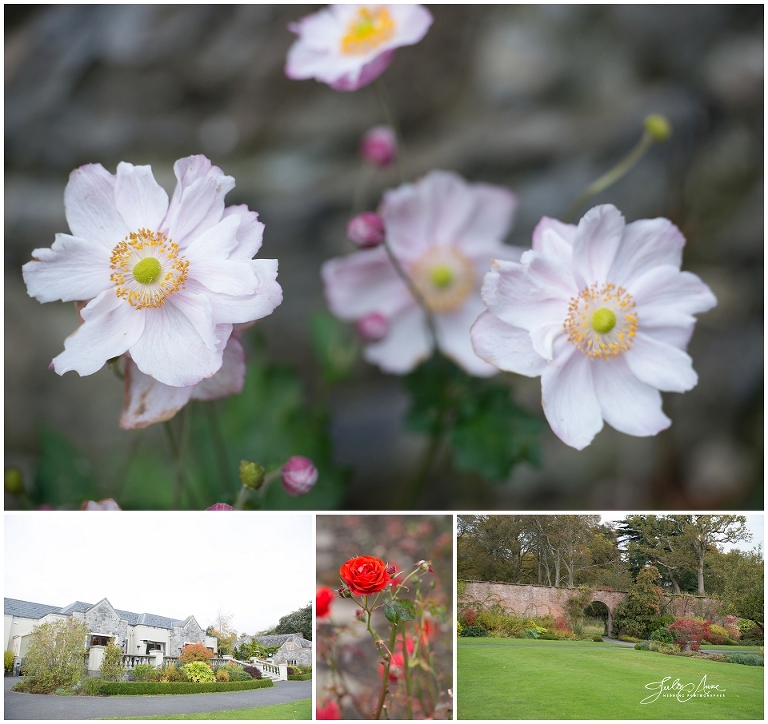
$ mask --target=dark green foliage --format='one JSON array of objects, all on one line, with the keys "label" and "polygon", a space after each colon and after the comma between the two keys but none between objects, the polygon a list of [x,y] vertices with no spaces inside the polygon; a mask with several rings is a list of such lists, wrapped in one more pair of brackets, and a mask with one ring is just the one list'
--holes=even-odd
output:
[{"label": "dark green foliage", "polygon": [[663,643],[674,643],[674,636],[668,629],[664,628],[660,628],[653,631],[650,636],[651,640]]},{"label": "dark green foliage", "polygon": [[750,666],[764,666],[764,658],[754,654],[733,653],[733,654],[728,655],[728,662]]},{"label": "dark green foliage", "polygon": [[99,499],[96,490],[93,467],[87,457],[76,448],[64,435],[49,427],[42,427],[39,432],[39,458],[35,481],[37,502],[55,506],[64,505],[77,506],[87,499]]},{"label": "dark green foliage", "polygon": [[510,389],[502,384],[469,376],[441,355],[435,355],[412,373],[403,378],[412,400],[407,422],[411,429],[432,434],[446,434],[453,451],[457,469],[478,473],[489,480],[500,481],[507,479],[514,465],[523,462],[539,465],[539,449],[538,436],[545,426],[538,418],[514,403]]},{"label": "dark green foliage", "polygon": [[151,681],[157,678],[155,667],[151,664],[145,663],[147,664],[142,663],[135,666],[131,671],[136,681]]},{"label": "dark green foliage", "polygon": [[180,694],[203,693],[248,690],[271,687],[274,683],[269,679],[262,680],[218,682],[205,683],[181,682],[102,682],[98,689],[100,694],[109,696],[124,695]]},{"label": "dark green foliage", "polygon": [[475,625],[476,626],[468,626],[463,629],[460,636],[467,637],[487,637],[487,631],[484,627]]},{"label": "dark green foliage", "polygon": [[280,618],[278,625],[266,633],[267,635],[276,634],[282,634],[299,633],[306,639],[311,641],[313,628],[312,615],[312,605],[311,602],[306,606],[300,609]]},{"label": "dark green foliage", "polygon": [[250,681],[257,677],[253,677],[240,666],[225,665],[216,667],[214,671],[217,672],[220,670],[226,671],[229,677],[229,682],[240,681]]},{"label": "dark green foliage", "polygon": [[288,675],[288,680],[295,681],[303,681],[312,679],[312,673],[307,673],[305,674],[298,674]]},{"label": "dark green foliage", "polygon": [[392,623],[396,623],[398,620],[403,621],[411,621],[415,619],[415,614],[414,603],[407,599],[397,599],[390,602],[385,602],[384,607],[385,618]]},{"label": "dark green foliage", "polygon": [[603,638],[601,636],[597,635],[593,635],[592,637],[592,641],[597,642],[603,642]]},{"label": "dark green foliage", "polygon": [[359,357],[360,349],[360,342],[354,334],[349,325],[344,324],[327,312],[318,312],[311,317],[310,324],[310,334],[313,350],[320,363],[323,380],[329,384],[335,384],[346,381],[350,378]]},{"label": "dark green foliage", "polygon": [[663,593],[657,583],[659,579],[659,572],[655,567],[649,566],[640,571],[635,582],[630,588],[627,599],[617,606],[614,616],[613,628],[629,639],[646,639],[652,630],[660,627],[659,623],[662,597]]}]

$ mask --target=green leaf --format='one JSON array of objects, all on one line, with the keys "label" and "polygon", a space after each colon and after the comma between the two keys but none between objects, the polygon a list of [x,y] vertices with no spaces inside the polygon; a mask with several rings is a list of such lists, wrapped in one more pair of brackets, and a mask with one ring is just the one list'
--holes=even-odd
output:
[{"label": "green leaf", "polygon": [[54,506],[63,505],[80,505],[83,501],[97,497],[93,468],[89,459],[63,435],[51,428],[42,427],[39,432],[40,455],[36,476],[37,500]]},{"label": "green leaf", "polygon": [[324,380],[330,384],[336,384],[350,378],[360,354],[360,344],[348,325],[343,324],[329,313],[320,311],[312,316],[310,322],[310,334],[313,350],[321,365],[321,369]]},{"label": "green leaf", "polygon": [[395,599],[390,602],[385,602],[384,607],[385,616],[390,622],[395,623],[399,621],[410,621],[415,619],[415,608],[412,601],[405,599]]}]

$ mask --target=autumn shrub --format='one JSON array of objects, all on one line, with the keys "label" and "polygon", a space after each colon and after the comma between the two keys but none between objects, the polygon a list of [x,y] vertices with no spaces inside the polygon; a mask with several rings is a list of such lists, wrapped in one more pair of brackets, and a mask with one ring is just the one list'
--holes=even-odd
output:
[{"label": "autumn shrub", "polygon": [[685,618],[681,618],[669,625],[669,630],[675,638],[675,642],[683,649],[694,651],[700,650],[700,641],[705,638],[709,627],[705,621]]},{"label": "autumn shrub", "polygon": [[476,626],[476,621],[477,613],[476,609],[472,607],[468,607],[462,612],[463,624],[468,627]]},{"label": "autumn shrub", "polygon": [[729,615],[725,617],[723,625],[727,632],[729,639],[738,640],[741,638],[741,631],[738,625],[739,618],[737,616]]},{"label": "autumn shrub", "polygon": [[35,682],[31,685],[34,689],[33,693],[50,693],[59,688],[70,688],[85,676],[85,643],[89,628],[82,622],[70,618],[36,626],[32,633],[29,647],[25,656],[25,669]]},{"label": "autumn shrub", "polygon": [[221,667],[216,670],[215,675],[215,681],[229,681],[230,677],[228,671],[223,667]]},{"label": "autumn shrub", "polygon": [[263,676],[261,670],[254,666],[246,666],[242,668],[251,678],[257,680],[262,679]]},{"label": "autumn shrub", "polygon": [[179,661],[183,664],[186,664],[194,662],[203,662],[208,663],[214,654],[201,643],[195,643],[193,644],[188,644],[183,648],[179,657]]},{"label": "autumn shrub", "polygon": [[728,632],[725,628],[716,624],[711,624],[709,627],[709,631],[706,636],[706,640],[715,645],[727,645],[729,637]]},{"label": "autumn shrub", "polygon": [[216,681],[216,676],[208,663],[201,661],[193,661],[183,666],[188,680],[197,683],[207,683]]},{"label": "autumn shrub", "polygon": [[158,681],[165,683],[174,683],[187,682],[188,680],[185,670],[183,666],[178,666],[173,662],[169,662],[158,670],[156,672],[156,677]]},{"label": "autumn shrub", "polygon": [[13,652],[6,650],[4,653],[4,670],[6,675],[10,674],[13,670],[13,666],[15,658]]}]

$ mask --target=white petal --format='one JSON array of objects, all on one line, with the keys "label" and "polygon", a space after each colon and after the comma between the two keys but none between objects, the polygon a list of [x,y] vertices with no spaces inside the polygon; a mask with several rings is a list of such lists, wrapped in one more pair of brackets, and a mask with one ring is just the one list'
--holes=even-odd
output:
[{"label": "white petal", "polygon": [[243,296],[236,296],[218,293],[211,293],[196,282],[189,282],[188,287],[191,291],[206,294],[211,305],[214,324],[224,323],[237,324],[252,323],[272,313],[275,309],[282,302],[283,296],[281,287],[276,281],[278,261],[269,259],[254,259],[249,263],[255,280],[255,287],[253,293]]},{"label": "white petal", "polygon": [[603,421],[592,378],[592,372],[589,358],[575,349],[564,339],[556,351],[555,360],[542,372],[542,403],[545,415],[554,433],[566,444],[580,450],[589,445],[595,436],[603,428]]},{"label": "white petal", "polygon": [[147,310],[146,324],[143,335],[130,349],[131,355],[141,371],[168,385],[179,387],[191,386],[212,375],[220,369],[222,362],[222,354],[225,343],[218,343],[213,351],[209,346],[210,334],[206,332],[206,339],[201,336],[196,327],[176,305],[167,303],[158,308]]},{"label": "white petal", "polygon": [[65,211],[68,224],[73,235],[100,243],[111,250],[115,245],[126,237],[131,230],[127,226],[117,210],[115,198],[115,190],[116,178],[99,164],[90,164],[80,167],[72,172],[64,192]]},{"label": "white petal", "polygon": [[240,215],[234,214],[223,219],[195,237],[184,250],[183,255],[190,263],[190,274],[194,273],[192,267],[197,264],[204,266],[210,260],[225,260],[238,247],[237,232],[241,219]]},{"label": "white petal", "polygon": [[217,346],[216,326],[213,320],[212,309],[208,297],[201,294],[196,294],[186,289],[173,295],[167,300],[166,304],[170,304],[182,312],[195,329],[197,333],[205,342],[209,350],[214,351]]},{"label": "white petal", "polygon": [[613,205],[602,205],[590,209],[579,222],[573,245],[573,257],[572,266],[577,285],[580,290],[594,283],[602,283],[612,281],[606,277],[612,265],[621,241],[625,225],[624,219],[620,212]]},{"label": "white petal", "polygon": [[380,210],[386,228],[387,240],[400,263],[407,265],[421,256],[432,246],[433,212],[429,205],[428,189],[422,186],[408,183],[385,192]]},{"label": "white petal", "polygon": [[682,262],[682,250],[685,244],[685,239],[679,229],[668,220],[663,218],[648,220],[639,220],[626,225],[620,245],[608,276],[608,280],[617,286],[627,287],[631,281],[638,278],[648,271],[661,266],[670,265],[679,270]]},{"label": "white petal", "polygon": [[696,386],[698,380],[696,372],[692,369],[692,359],[688,354],[678,348],[657,340],[646,334],[638,331],[631,349],[625,356],[629,367],[638,379],[659,390],[673,392],[684,392]]},{"label": "white petal", "polygon": [[569,267],[572,260],[573,245],[577,229],[577,225],[567,224],[545,216],[540,221],[534,229],[532,243],[533,250],[548,256],[554,256]]},{"label": "white petal", "polygon": [[53,360],[54,368],[59,375],[71,370],[77,371],[81,376],[93,374],[103,366],[108,359],[122,355],[141,337],[145,324],[146,310],[136,310],[125,301],[117,297],[111,288],[102,292],[80,312],[84,322],[64,343],[65,350]]},{"label": "white petal", "polygon": [[35,249],[32,253],[33,260],[22,267],[22,272],[29,294],[41,302],[91,300],[103,291],[113,286],[110,280],[110,249],[96,241],[62,234],[57,234],[51,249]]},{"label": "white petal", "polygon": [[223,294],[227,296],[253,296],[257,283],[253,268],[250,261],[237,261],[225,259],[209,259],[202,263],[194,265],[190,264],[189,278],[198,282],[213,294]]},{"label": "white petal", "polygon": [[331,312],[342,319],[353,320],[373,312],[378,312],[387,317],[392,317],[406,308],[416,304],[405,284],[397,274],[382,246],[375,249],[356,252],[347,256],[329,260],[323,264],[321,272],[325,287],[325,292]]},{"label": "white petal", "polygon": [[488,310],[478,317],[470,332],[471,341],[476,354],[487,362],[503,370],[531,377],[536,377],[542,374],[547,365],[546,360],[534,351],[529,333],[525,330],[508,325]]},{"label": "white petal", "polygon": [[438,314],[434,316],[439,349],[470,375],[481,377],[489,377],[498,373],[498,368],[489,364],[479,357],[473,349],[470,337],[470,328],[484,310],[484,306],[479,296],[471,296],[461,308],[450,314]]},{"label": "white petal", "polygon": [[243,388],[246,372],[246,366],[245,351],[239,339],[234,334],[230,337],[223,354],[223,360],[221,369],[211,377],[203,380],[193,388],[192,399],[199,400],[212,400],[240,393]]},{"label": "white petal", "polygon": [[128,163],[122,162],[117,166],[117,177],[115,189],[115,200],[118,211],[130,230],[135,232],[142,228],[155,231],[159,229],[168,209],[168,197],[166,192],[156,181],[149,166],[134,166]]},{"label": "white petal", "polygon": [[230,252],[230,258],[241,258],[249,260],[253,258],[262,246],[265,225],[258,221],[258,213],[250,210],[245,205],[225,207],[223,214],[223,218],[233,215],[240,215],[240,224],[236,233],[237,244]]},{"label": "white petal", "polygon": [[195,387],[172,387],[161,383],[142,373],[130,357],[126,357],[125,372],[125,390],[123,408],[120,418],[120,428],[131,429],[143,428],[153,424],[171,419],[174,415],[188,403]]},{"label": "white petal", "polygon": [[658,390],[642,382],[630,371],[625,356],[610,360],[592,360],[592,376],[603,419],[615,429],[628,435],[641,436],[655,435],[671,425],[671,420],[662,412],[662,398]]},{"label": "white petal", "polygon": [[636,310],[641,328],[643,324],[686,326],[690,321],[693,314],[705,312],[717,305],[717,300],[707,285],[702,282],[699,277],[689,272],[681,272],[673,266],[668,265],[650,270],[626,286],[632,295],[636,305]]},{"label": "white petal", "polygon": [[235,185],[234,178],[225,175],[218,167],[213,166],[206,157],[200,155],[178,160],[173,166],[178,182],[170,202],[166,218],[161,228],[169,237],[183,248],[195,237],[221,221],[224,209],[224,197]]},{"label": "white petal", "polygon": [[390,329],[388,335],[379,342],[365,346],[364,357],[367,361],[377,365],[385,372],[396,374],[405,374],[411,371],[421,362],[428,358],[431,352],[426,323],[423,313],[419,307],[412,307],[390,320]]}]

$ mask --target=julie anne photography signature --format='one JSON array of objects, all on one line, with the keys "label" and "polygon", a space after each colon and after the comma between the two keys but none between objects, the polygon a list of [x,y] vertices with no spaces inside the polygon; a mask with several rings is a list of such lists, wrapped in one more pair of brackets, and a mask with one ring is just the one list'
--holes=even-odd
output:
[{"label": "julie anne photography signature", "polygon": [[640,704],[651,704],[660,698],[675,698],[680,702],[686,702],[694,698],[725,697],[725,689],[715,684],[707,684],[706,674],[697,685],[695,682],[682,683],[679,678],[671,681],[672,677],[665,677],[660,681],[648,683],[644,687],[653,693],[642,700]]}]

